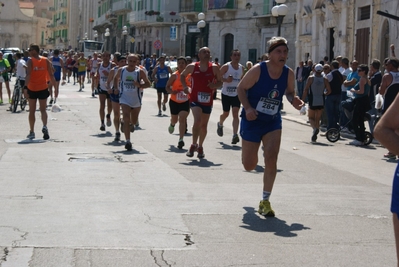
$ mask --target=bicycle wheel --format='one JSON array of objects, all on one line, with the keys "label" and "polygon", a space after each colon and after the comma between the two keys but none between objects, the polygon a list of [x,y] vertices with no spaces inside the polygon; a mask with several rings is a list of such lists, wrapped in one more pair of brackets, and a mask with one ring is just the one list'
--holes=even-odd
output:
[{"label": "bicycle wheel", "polygon": [[20,103],[21,110],[25,110],[25,108],[27,104],[27,100],[23,94],[21,94],[21,98]]},{"label": "bicycle wheel", "polygon": [[366,131],[365,134],[365,138],[364,143],[365,145],[369,145],[373,140],[373,136],[370,132]]},{"label": "bicycle wheel", "polygon": [[17,86],[14,90],[13,100],[12,111],[14,114],[17,111],[18,103],[19,102],[20,88],[18,87]]},{"label": "bicycle wheel", "polygon": [[340,133],[338,129],[332,128],[327,131],[326,136],[327,140],[331,142],[335,142],[339,140],[340,136]]}]

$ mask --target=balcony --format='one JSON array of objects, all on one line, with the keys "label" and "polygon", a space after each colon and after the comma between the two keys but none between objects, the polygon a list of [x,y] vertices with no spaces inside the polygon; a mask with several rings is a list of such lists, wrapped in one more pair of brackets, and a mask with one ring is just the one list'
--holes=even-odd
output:
[{"label": "balcony", "polygon": [[212,1],[209,1],[208,4],[207,8],[208,12],[215,12],[218,17],[223,18],[234,15],[235,12],[237,12],[238,6],[237,0],[228,0],[227,2],[224,0],[216,0]]},{"label": "balcony", "polygon": [[179,14],[184,17],[186,17],[191,20],[195,18],[196,18],[197,14],[204,11],[204,1],[202,0],[180,0],[180,9]]},{"label": "balcony", "polygon": [[153,16],[146,15],[146,20],[148,25],[155,25],[159,24],[166,25],[171,25],[180,24],[181,20],[180,16],[174,15],[170,15],[169,13],[165,12],[163,13],[158,14],[160,15],[151,15]]},{"label": "balcony", "polygon": [[132,11],[132,9],[131,2],[126,0],[122,0],[124,1],[119,1],[115,3],[112,4],[112,12],[116,13],[117,14],[122,14],[127,13]]},{"label": "balcony", "polygon": [[181,17],[175,13],[167,11],[161,13],[159,12],[153,12],[142,10],[140,11],[136,11],[130,12],[129,17],[129,24],[133,26],[140,26],[149,25],[153,26],[162,25],[173,25],[180,24],[181,22]]},{"label": "balcony", "polygon": [[129,17],[129,24],[132,26],[143,26],[147,24],[147,15],[145,15],[145,10],[139,10],[141,11],[136,11],[130,12]]}]

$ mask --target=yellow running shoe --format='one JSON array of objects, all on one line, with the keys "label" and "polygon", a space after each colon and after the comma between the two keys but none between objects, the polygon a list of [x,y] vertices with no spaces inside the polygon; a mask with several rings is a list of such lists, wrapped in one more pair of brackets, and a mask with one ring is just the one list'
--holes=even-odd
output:
[{"label": "yellow running shoe", "polygon": [[269,201],[267,200],[262,200],[261,202],[260,200],[259,206],[258,213],[264,216],[270,217],[274,217],[275,216],[275,212],[274,211],[271,207],[271,205]]}]

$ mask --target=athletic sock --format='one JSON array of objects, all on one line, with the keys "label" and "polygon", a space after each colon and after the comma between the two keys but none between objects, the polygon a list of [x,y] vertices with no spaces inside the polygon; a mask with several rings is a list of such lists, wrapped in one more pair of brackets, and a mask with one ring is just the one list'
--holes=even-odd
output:
[{"label": "athletic sock", "polygon": [[269,198],[271,194],[271,192],[263,191],[263,200],[269,200]]}]

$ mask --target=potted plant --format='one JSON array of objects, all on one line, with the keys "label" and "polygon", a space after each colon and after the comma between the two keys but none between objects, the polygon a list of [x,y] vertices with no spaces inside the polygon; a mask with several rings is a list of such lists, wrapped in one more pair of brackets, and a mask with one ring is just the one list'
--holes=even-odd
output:
[{"label": "potted plant", "polygon": [[163,22],[164,20],[165,19],[161,16],[157,16],[156,21],[159,22]]},{"label": "potted plant", "polygon": [[150,16],[154,15],[154,11],[152,10],[148,11],[147,12],[146,10],[145,15],[149,15]]},{"label": "potted plant", "polygon": [[172,11],[168,14],[170,14],[172,16],[176,15],[176,12]]},{"label": "potted plant", "polygon": [[90,22],[94,22],[94,18],[90,18],[89,21]]},{"label": "potted plant", "polygon": [[154,11],[153,14],[156,15],[160,15],[160,12],[158,11]]}]

